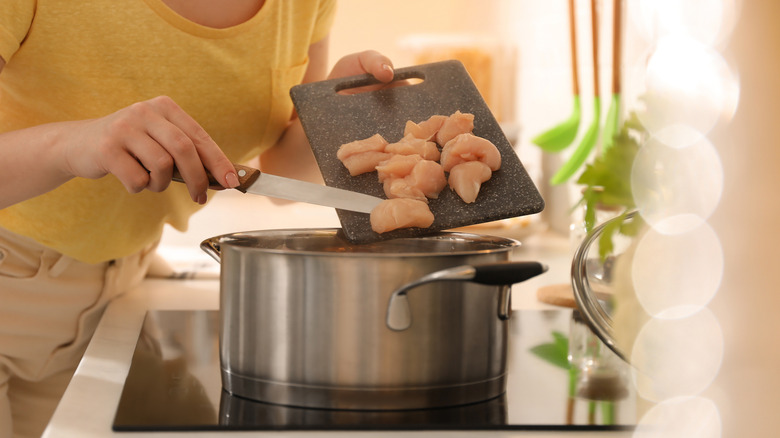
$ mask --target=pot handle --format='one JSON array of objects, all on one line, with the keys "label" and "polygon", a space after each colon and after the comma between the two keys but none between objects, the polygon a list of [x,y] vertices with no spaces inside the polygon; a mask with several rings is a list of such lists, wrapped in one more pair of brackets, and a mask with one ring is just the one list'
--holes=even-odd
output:
[{"label": "pot handle", "polygon": [[504,262],[480,265],[464,265],[433,272],[402,286],[394,291],[389,299],[386,317],[386,326],[390,329],[396,331],[403,331],[411,326],[411,312],[408,302],[407,293],[411,289],[424,284],[437,281],[466,281],[489,285],[509,285],[521,282],[546,272],[549,267],[538,262]]},{"label": "pot handle", "polygon": [[220,237],[214,237],[203,241],[200,245],[201,249],[213,258],[218,262],[221,262],[221,256]]}]

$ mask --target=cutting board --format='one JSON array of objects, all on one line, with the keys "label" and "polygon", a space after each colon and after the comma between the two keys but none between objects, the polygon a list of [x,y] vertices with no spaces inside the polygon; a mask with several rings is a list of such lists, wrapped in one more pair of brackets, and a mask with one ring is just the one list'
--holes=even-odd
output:
[{"label": "cutting board", "polygon": [[438,114],[448,116],[457,111],[474,114],[474,135],[486,138],[496,145],[502,156],[502,165],[482,187],[475,202],[467,205],[448,186],[441,192],[438,199],[431,199],[428,204],[435,218],[431,227],[401,229],[379,234],[372,231],[368,214],[336,210],[347,239],[354,243],[366,243],[400,237],[416,237],[442,230],[541,212],[544,207],[544,201],[464,67],[458,60],[447,61],[395,69],[395,81],[410,80],[405,85],[351,94],[339,92],[379,83],[370,75],[362,75],[298,85],[292,88],[290,94],[324,179],[326,185],[386,198],[382,185],[378,180],[376,171],[352,177],[335,154],[342,144],[380,134],[390,143],[401,140],[407,120],[418,123]]}]

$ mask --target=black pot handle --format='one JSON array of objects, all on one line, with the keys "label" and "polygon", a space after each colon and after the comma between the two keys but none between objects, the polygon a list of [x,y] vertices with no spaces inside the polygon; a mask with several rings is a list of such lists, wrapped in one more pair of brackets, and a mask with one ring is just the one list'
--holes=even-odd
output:
[{"label": "black pot handle", "polygon": [[509,285],[521,282],[536,276],[546,271],[548,268],[544,265],[538,262],[508,262],[506,263],[496,263],[473,266],[474,270],[473,277],[469,281],[481,284],[490,285]]}]

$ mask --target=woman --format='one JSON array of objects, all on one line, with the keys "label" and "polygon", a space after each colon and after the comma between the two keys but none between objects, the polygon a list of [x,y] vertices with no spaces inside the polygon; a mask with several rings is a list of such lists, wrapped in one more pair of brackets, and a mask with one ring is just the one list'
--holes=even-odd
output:
[{"label": "woman", "polygon": [[[260,155],[261,170],[298,179],[316,180],[320,178],[299,121],[294,118],[288,89],[294,84],[326,78],[328,33],[335,12],[335,0],[134,0],[117,4],[109,0],[58,1],[52,0],[3,0],[0,4],[0,438],[15,436],[40,436],[77,365],[108,301],[142,281],[165,222],[183,231],[191,214],[207,201],[207,168],[225,188],[239,184],[231,162],[243,162]],[[330,78],[369,72],[385,83],[393,80],[391,61],[377,52],[369,51],[343,57],[332,69]],[[170,183],[174,166],[179,170],[187,185]]]}]

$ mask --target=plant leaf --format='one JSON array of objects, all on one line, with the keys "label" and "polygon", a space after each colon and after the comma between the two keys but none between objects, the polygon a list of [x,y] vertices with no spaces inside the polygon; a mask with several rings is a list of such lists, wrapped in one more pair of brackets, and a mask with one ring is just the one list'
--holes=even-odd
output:
[{"label": "plant leaf", "polygon": [[554,339],[554,343],[563,351],[564,351],[568,354],[568,337],[564,334],[558,331],[553,331],[552,334]]},{"label": "plant leaf", "polygon": [[613,221],[608,223],[604,228],[598,242],[599,246],[599,252],[600,260],[603,262],[614,249],[613,236],[620,229],[625,217],[624,213]]},{"label": "plant leaf", "polygon": [[568,358],[568,338],[563,334],[559,332],[553,332],[552,334],[554,339],[553,342],[538,345],[529,349],[533,354],[551,364],[557,367],[567,370],[570,366]]},{"label": "plant leaf", "polygon": [[627,221],[622,222],[620,229],[620,233],[626,236],[632,237],[638,235],[639,231],[644,227],[644,221],[640,215],[635,215],[631,221]]}]

